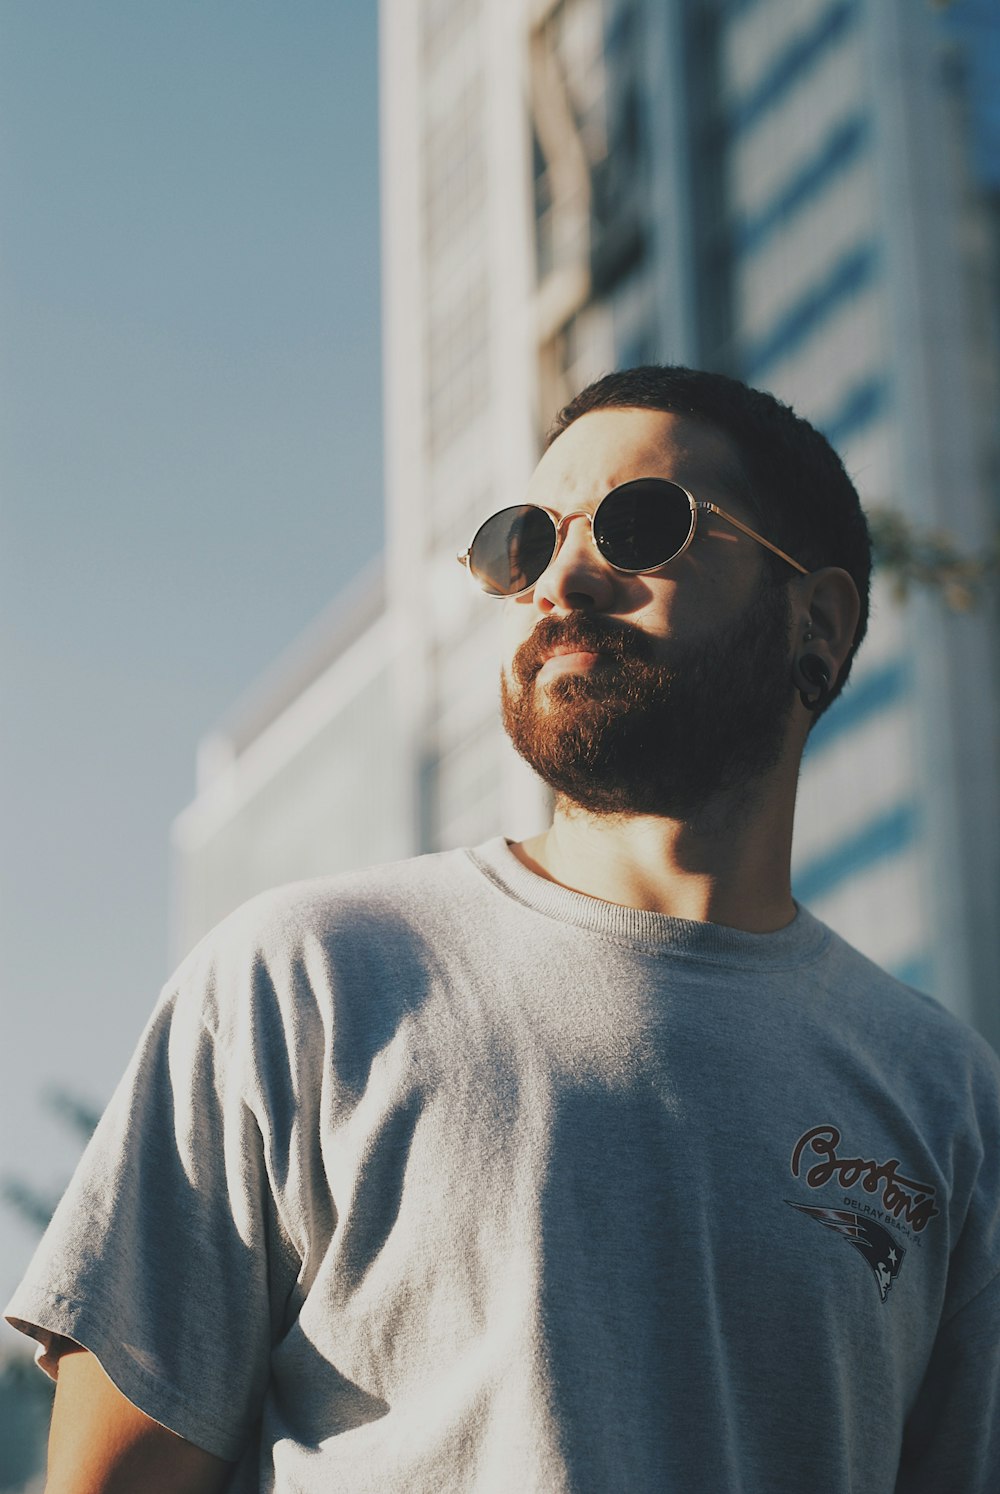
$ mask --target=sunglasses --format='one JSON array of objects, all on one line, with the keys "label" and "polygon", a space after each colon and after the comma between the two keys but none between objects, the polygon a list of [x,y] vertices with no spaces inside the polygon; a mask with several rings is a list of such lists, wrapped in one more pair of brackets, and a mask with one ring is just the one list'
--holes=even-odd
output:
[{"label": "sunglasses", "polygon": [[611,568],[629,575],[656,571],[684,553],[695,535],[699,512],[718,516],[804,574],[810,573],[783,551],[713,503],[697,500],[676,482],[657,478],[640,478],[613,488],[592,515],[580,510],[561,516],[533,503],[505,508],[483,522],[467,550],[457,557],[488,595],[505,598],[520,596],[532,588],[557,554],[570,521],[578,516],[587,519],[596,548]]}]

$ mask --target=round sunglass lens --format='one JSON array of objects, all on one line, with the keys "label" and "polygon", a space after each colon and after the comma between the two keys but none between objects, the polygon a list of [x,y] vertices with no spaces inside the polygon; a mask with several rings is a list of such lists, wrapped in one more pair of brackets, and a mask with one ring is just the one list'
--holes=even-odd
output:
[{"label": "round sunglass lens", "polygon": [[534,584],[551,560],[556,540],[555,525],[547,513],[534,505],[519,505],[502,510],[486,521],[477,532],[470,548],[469,568],[484,590],[494,596],[510,596],[526,589]]},{"label": "round sunglass lens", "polygon": [[640,479],[613,490],[601,503],[594,518],[594,537],[601,552],[612,565],[631,571],[652,570],[664,564],[684,547],[691,529],[691,508],[686,492],[675,483],[659,479]]}]

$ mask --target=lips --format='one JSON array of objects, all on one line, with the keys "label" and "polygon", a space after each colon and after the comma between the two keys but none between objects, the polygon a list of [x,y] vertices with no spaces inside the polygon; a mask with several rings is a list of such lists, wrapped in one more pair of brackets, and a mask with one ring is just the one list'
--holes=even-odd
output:
[{"label": "lips", "polygon": [[[514,675],[522,686],[527,686],[550,661],[566,655],[597,656],[591,660],[591,665],[646,657],[646,641],[637,629],[596,618],[581,616],[570,618],[544,618],[539,621],[533,633],[516,651],[512,664]],[[581,658],[581,668],[586,668]]]},{"label": "lips", "polygon": [[578,670],[586,672],[598,666],[606,657],[602,652],[572,648],[563,648],[549,653],[544,660],[538,672],[539,676],[549,673],[557,673],[561,668]]},{"label": "lips", "polygon": [[542,661],[543,664],[554,658],[578,654],[588,656],[600,655],[601,651],[590,647],[583,647],[579,645],[565,644],[548,650]]}]

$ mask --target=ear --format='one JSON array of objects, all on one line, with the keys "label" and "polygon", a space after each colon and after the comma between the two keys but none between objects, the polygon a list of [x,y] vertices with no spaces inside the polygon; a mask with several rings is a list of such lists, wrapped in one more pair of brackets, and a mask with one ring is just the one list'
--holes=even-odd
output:
[{"label": "ear", "polygon": [[861,605],[855,582],[846,571],[837,567],[825,567],[809,574],[797,583],[793,612],[793,628],[791,640],[797,685],[808,690],[816,687],[806,674],[800,679],[802,659],[807,655],[816,656],[826,668],[831,689],[835,683],[852,645],[860,616]]}]

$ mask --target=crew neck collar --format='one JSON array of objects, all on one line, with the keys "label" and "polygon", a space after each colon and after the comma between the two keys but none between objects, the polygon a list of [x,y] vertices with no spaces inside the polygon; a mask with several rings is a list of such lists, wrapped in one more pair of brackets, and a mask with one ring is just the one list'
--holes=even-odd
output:
[{"label": "crew neck collar", "polygon": [[784,967],[801,964],[821,953],[829,940],[829,930],[797,902],[795,918],[783,928],[769,933],[753,933],[714,923],[682,919],[646,910],[611,903],[568,889],[533,872],[518,859],[506,838],[499,836],[465,852],[474,864],[501,892],[542,915],[653,954],[665,954],[732,965]]}]

